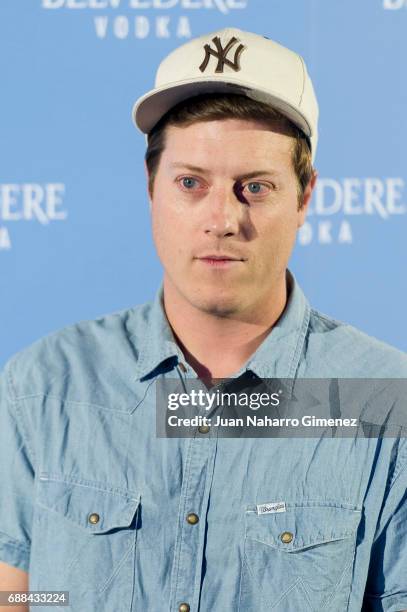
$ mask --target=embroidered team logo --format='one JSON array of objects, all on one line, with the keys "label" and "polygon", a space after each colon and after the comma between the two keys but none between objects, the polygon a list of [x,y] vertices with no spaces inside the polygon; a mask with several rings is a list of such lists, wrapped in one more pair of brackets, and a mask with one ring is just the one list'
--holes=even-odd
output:
[{"label": "embroidered team logo", "polygon": [[223,73],[225,64],[235,71],[240,71],[240,58],[241,54],[245,48],[243,44],[241,44],[235,49],[233,61],[228,58],[228,54],[237,43],[240,42],[236,37],[232,37],[224,48],[223,48],[219,37],[214,37],[212,40],[215,46],[215,50],[209,44],[205,44],[204,48],[205,52],[205,56],[203,61],[199,68],[201,72],[205,71],[209,63],[211,55],[212,56],[217,59],[217,65],[215,71],[217,73]]}]

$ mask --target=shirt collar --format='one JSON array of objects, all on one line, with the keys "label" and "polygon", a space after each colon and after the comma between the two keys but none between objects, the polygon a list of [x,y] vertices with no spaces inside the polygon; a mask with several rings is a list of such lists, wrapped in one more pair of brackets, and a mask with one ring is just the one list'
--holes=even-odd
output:
[{"label": "shirt collar", "polygon": [[294,378],[296,375],[309,325],[310,315],[310,305],[293,274],[288,269],[286,274],[288,298],[285,309],[271,331],[245,365],[244,370],[250,369],[261,378]]},{"label": "shirt collar", "polygon": [[166,361],[172,358],[175,363],[184,360],[183,354],[175,339],[171,328],[165,313],[163,302],[163,286],[162,283],[155,295],[153,302],[149,304],[150,308],[147,312],[141,332],[141,342],[138,361],[137,361],[135,374],[138,379],[142,379],[155,371]]},{"label": "shirt collar", "polygon": [[[310,313],[310,306],[293,274],[287,269],[287,279],[288,299],[285,309],[271,331],[240,371],[251,370],[261,378],[295,378],[309,323]],[[175,339],[164,310],[163,301],[163,284],[157,291],[144,322],[140,350],[135,374],[138,379],[144,378],[158,370],[168,360],[172,360],[169,364],[171,368],[179,362],[185,360],[183,354]]]}]

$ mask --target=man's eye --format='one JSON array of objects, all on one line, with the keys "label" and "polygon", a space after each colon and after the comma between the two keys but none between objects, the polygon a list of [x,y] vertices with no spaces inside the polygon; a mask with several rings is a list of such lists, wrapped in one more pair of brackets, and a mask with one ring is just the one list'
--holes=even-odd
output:
[{"label": "man's eye", "polygon": [[256,195],[265,193],[267,191],[267,187],[263,183],[257,182],[249,182],[245,187],[250,194]]},{"label": "man's eye", "polygon": [[183,177],[180,181],[182,187],[183,187],[188,190],[190,190],[198,186],[198,180],[192,177]]}]

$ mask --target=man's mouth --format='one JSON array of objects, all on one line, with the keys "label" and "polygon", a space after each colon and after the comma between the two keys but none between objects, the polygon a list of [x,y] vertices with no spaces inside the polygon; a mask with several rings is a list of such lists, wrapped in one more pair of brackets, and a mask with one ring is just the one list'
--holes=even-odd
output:
[{"label": "man's mouth", "polygon": [[209,266],[221,268],[230,266],[237,265],[245,261],[245,259],[230,255],[226,254],[208,254],[202,255],[196,258],[204,264]]}]

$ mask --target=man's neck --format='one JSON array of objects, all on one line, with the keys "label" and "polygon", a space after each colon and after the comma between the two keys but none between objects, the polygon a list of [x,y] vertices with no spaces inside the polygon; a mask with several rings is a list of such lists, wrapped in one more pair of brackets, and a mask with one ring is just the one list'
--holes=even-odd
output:
[{"label": "man's neck", "polygon": [[171,326],[176,339],[187,361],[201,379],[208,385],[212,385],[214,379],[230,377],[239,370],[255,351],[270,332],[272,328],[283,312],[287,301],[287,290],[285,280],[270,300],[255,311],[249,319],[241,317],[219,317],[201,310],[189,302],[172,287],[164,282],[164,304],[166,315]]}]

